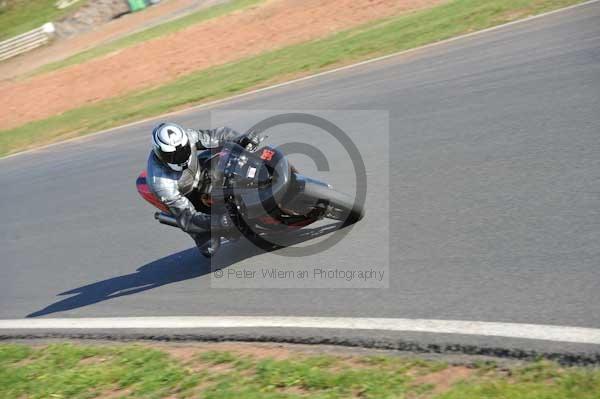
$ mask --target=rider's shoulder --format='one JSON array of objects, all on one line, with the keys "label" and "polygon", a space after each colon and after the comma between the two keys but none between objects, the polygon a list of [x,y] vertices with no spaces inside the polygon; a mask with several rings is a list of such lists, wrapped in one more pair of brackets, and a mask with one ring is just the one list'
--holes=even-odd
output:
[{"label": "rider's shoulder", "polygon": [[200,134],[201,136],[201,131],[194,129],[188,128],[185,130],[187,134],[191,144],[193,146],[201,139]]},{"label": "rider's shoulder", "polygon": [[147,168],[147,176],[148,180],[160,179],[173,180],[177,180],[179,176],[179,172],[174,171],[165,164],[157,159],[156,155],[152,151],[148,157]]}]

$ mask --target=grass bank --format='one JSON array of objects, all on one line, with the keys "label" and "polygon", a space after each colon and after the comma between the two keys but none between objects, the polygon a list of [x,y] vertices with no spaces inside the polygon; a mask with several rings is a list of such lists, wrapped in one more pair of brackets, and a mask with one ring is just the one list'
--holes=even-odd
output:
[{"label": "grass bank", "polygon": [[[13,344],[0,344],[0,398],[91,398],[100,397],[123,398],[182,398],[201,397],[206,399],[247,398],[359,398],[466,399],[548,399],[552,398],[593,399],[600,397],[600,369],[564,368],[556,364],[542,361],[501,368],[490,362],[465,366],[449,365],[443,362],[387,356],[316,355],[312,352],[274,346],[233,344],[205,344],[194,346],[90,345],[56,344],[35,347]],[[234,349],[224,350],[227,345]]]},{"label": "grass bank", "polygon": [[45,73],[91,60],[123,49],[134,45],[179,31],[204,21],[224,15],[256,5],[265,0],[232,0],[232,1],[214,6],[191,14],[187,16],[132,34],[116,40],[93,48],[74,55],[63,60],[47,64],[32,72],[29,76]]},{"label": "grass bank", "polygon": [[43,120],[32,122],[16,128],[0,131],[0,156],[59,140],[81,135],[210,100],[226,97],[244,91],[376,56],[412,48],[543,12],[582,2],[581,0],[452,0],[445,4],[426,10],[388,19],[336,34],[324,39],[288,47],[236,62],[196,72],[159,87],[136,92],[65,112]]},{"label": "grass bank", "polygon": [[56,0],[5,0],[0,2],[0,41],[4,40],[9,38],[39,27],[44,23],[51,22],[73,11],[82,5],[85,4],[86,0],[82,0],[64,9],[60,10],[55,6]]}]

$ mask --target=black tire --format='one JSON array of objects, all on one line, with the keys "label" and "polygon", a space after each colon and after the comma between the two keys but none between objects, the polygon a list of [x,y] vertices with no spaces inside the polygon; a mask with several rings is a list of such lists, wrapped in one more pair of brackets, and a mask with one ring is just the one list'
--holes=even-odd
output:
[{"label": "black tire", "polygon": [[327,206],[324,210],[324,217],[344,222],[344,226],[353,224],[361,220],[364,216],[364,209],[362,205],[357,203],[349,196],[343,193],[337,191],[330,187],[313,182],[307,181],[302,194],[308,199],[312,199],[313,203]]}]

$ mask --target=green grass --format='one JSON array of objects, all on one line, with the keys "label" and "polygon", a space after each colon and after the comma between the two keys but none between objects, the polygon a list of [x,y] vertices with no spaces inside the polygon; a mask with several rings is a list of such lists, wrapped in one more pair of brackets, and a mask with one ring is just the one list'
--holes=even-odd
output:
[{"label": "green grass", "polygon": [[39,27],[43,24],[48,22],[52,22],[83,5],[87,0],[82,0],[60,11],[55,5],[56,0],[0,0],[0,41],[17,35]]},{"label": "green grass", "polygon": [[465,33],[482,29],[525,16],[542,12],[581,2],[581,0],[453,0],[434,8],[373,23],[319,40],[292,46],[236,62],[196,72],[162,86],[132,93],[68,111],[46,119],[32,122],[13,129],[0,131],[0,156],[46,143],[89,133],[214,99],[222,98],[251,89],[379,55],[412,48]]},{"label": "green grass", "polygon": [[27,397],[32,398],[90,398],[98,396],[101,391],[116,390],[129,390],[132,397],[160,397],[174,387],[186,386],[197,383],[199,377],[187,372],[164,353],[140,347],[95,347],[61,344],[39,349],[33,349],[18,345],[0,345],[0,397],[11,398]]},{"label": "green grass", "polygon": [[12,344],[0,344],[0,398],[93,398],[97,397],[150,398],[172,397],[181,398],[201,397],[207,399],[246,398],[315,398],[330,399],[354,397],[366,398],[457,399],[597,399],[600,394],[600,370],[596,368],[565,368],[553,363],[542,361],[503,369],[487,364],[483,367],[474,364],[469,368],[448,365],[443,362],[387,356],[368,356],[312,355],[298,351],[290,352],[275,359],[256,355],[260,349],[243,354],[195,347],[179,348],[179,353],[185,352],[185,358],[175,357],[162,349],[136,345],[94,345],[55,344],[39,347]]},{"label": "green grass", "polygon": [[598,369],[578,370],[564,370],[549,362],[539,362],[519,368],[511,372],[511,376],[498,379],[493,378],[495,370],[485,373],[485,377],[459,383],[451,390],[440,395],[436,399],[498,398],[519,399],[595,399],[600,398],[600,376]]},{"label": "green grass", "polygon": [[116,40],[93,48],[74,55],[63,60],[47,64],[32,72],[29,76],[45,73],[80,63],[112,53],[148,40],[151,40],[172,33],[176,32],[198,23],[256,5],[265,0],[233,0],[227,3],[216,5],[170,22],[163,24],[132,34]]}]

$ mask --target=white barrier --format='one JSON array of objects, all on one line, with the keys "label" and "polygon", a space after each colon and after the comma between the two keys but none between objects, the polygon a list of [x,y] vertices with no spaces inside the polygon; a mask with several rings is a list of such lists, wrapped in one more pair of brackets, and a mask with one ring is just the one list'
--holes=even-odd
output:
[{"label": "white barrier", "polygon": [[41,27],[6,40],[1,42],[0,43],[0,61],[10,58],[46,44],[47,44],[55,31],[55,26],[51,23],[46,23]]},{"label": "white barrier", "polygon": [[56,2],[55,5],[58,9],[64,9],[80,1],[81,0],[60,0]]}]

